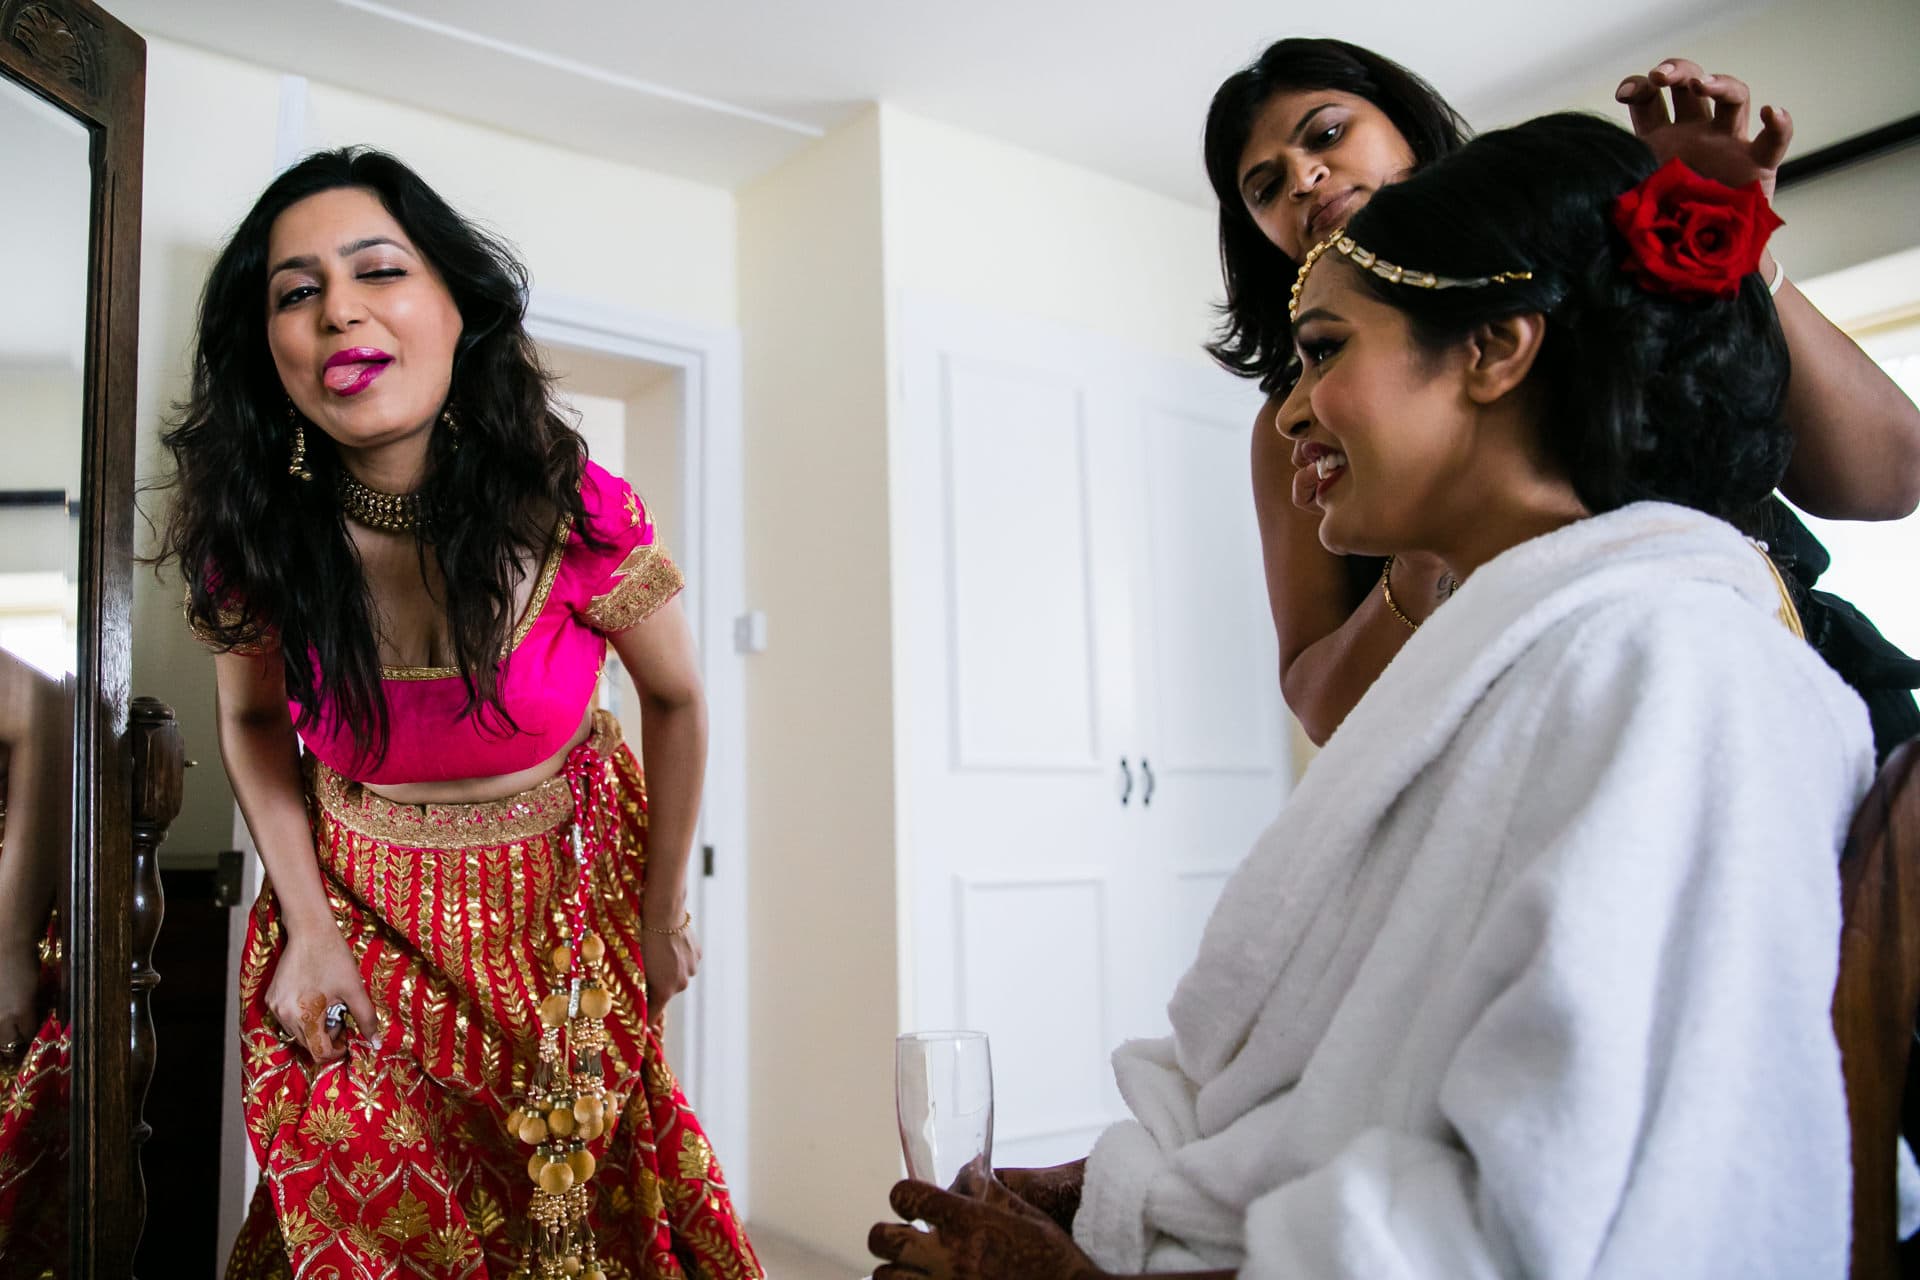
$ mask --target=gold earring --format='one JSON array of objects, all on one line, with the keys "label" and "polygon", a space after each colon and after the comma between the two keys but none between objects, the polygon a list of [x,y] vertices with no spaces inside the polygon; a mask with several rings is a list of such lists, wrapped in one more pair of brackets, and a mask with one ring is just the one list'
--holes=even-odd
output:
[{"label": "gold earring", "polygon": [[459,433],[460,428],[458,419],[449,403],[444,407],[439,419],[440,423],[449,434],[449,446],[450,450],[457,450],[460,446]]},{"label": "gold earring", "polygon": [[304,482],[312,480],[312,474],[305,464],[306,444],[304,437],[304,422],[300,417],[297,409],[289,401],[288,420],[293,426],[291,458],[287,474]]}]

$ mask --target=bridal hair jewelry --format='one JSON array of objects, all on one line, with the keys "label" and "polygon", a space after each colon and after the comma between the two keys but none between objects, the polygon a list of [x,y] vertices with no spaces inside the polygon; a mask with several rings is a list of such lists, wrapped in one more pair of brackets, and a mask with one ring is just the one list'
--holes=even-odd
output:
[{"label": "bridal hair jewelry", "polygon": [[1310,250],[1301,264],[1292,288],[1289,304],[1289,322],[1297,322],[1300,297],[1309,273],[1319,258],[1330,251],[1346,257],[1358,267],[1392,283],[1427,289],[1441,289],[1478,287],[1531,280],[1534,274],[1529,270],[1509,271],[1479,277],[1450,277],[1422,271],[1414,271],[1384,260],[1358,244],[1342,229],[1334,232]]},{"label": "bridal hair jewelry", "polygon": [[342,509],[349,518],[366,527],[385,532],[402,533],[415,531],[423,522],[423,503],[418,493],[392,494],[373,489],[354,478],[344,467],[337,472],[337,492]]},{"label": "bridal hair jewelry", "polygon": [[290,464],[288,470],[289,475],[304,482],[312,480],[312,474],[305,464],[306,446],[304,435],[304,422],[289,398],[286,418],[293,427]]}]

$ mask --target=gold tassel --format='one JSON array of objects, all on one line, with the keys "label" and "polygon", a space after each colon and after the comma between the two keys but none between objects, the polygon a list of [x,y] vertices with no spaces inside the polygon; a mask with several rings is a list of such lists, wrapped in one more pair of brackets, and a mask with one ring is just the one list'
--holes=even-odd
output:
[{"label": "gold tassel", "polygon": [[539,1007],[542,1029],[538,1062],[525,1101],[510,1114],[508,1124],[521,1141],[535,1149],[526,1169],[535,1186],[529,1210],[530,1238],[526,1257],[514,1280],[607,1280],[599,1265],[589,1220],[592,1197],[588,1185],[598,1166],[589,1147],[607,1128],[602,1052],[608,1043],[604,1020],[611,1011],[611,996],[599,977],[606,944],[590,930],[579,939],[579,967],[568,937],[552,950],[547,962],[556,986]]}]

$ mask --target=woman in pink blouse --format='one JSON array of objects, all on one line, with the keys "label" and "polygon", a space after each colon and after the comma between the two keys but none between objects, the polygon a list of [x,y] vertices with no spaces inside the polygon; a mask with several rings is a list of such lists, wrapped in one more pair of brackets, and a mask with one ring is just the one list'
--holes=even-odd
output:
[{"label": "woman in pink blouse", "polygon": [[[165,441],[178,467],[163,553],[188,577],[187,618],[215,653],[222,758],[270,879],[254,910],[241,973],[244,1113],[264,1174],[229,1275],[418,1273],[451,1276],[761,1275],[716,1161],[662,1054],[657,1020],[700,959],[684,897],[705,757],[705,710],[694,647],[676,595],[682,580],[633,488],[587,460],[580,434],[560,416],[524,325],[526,273],[505,247],[466,221],[400,162],[374,151],[314,154],[273,181],[217,259],[202,302],[191,396]],[[639,689],[646,778],[594,694],[609,646]]]}]

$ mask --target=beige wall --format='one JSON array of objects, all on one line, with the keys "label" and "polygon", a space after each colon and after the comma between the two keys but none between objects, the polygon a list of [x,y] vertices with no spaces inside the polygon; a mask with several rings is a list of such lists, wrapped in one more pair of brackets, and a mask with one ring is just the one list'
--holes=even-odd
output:
[{"label": "beige wall", "polygon": [[85,381],[79,368],[51,362],[9,366],[0,352],[0,428],[6,442],[6,461],[0,489],[62,489],[77,498],[81,482],[80,434],[84,404]]},{"label": "beige wall", "polygon": [[747,662],[752,1041],[753,1218],[859,1266],[867,1227],[882,1214],[900,1162],[892,1110],[891,1047],[897,1024],[893,783],[880,112],[871,110],[740,192],[740,307],[745,383],[747,598],[769,617],[770,648]]},{"label": "beige wall", "polygon": [[[1773,103],[1790,111],[1796,128],[1792,155],[1804,154],[1920,111],[1920,11],[1911,0],[1794,0],[1707,27],[1685,41],[1643,44],[1562,83],[1513,99],[1502,111],[1475,117],[1474,124],[1487,128],[1555,109],[1578,108],[1625,119],[1612,94],[1622,78],[1672,56],[1689,56],[1711,72],[1737,75],[1753,87],[1755,107]],[[1911,246],[1920,238],[1914,211],[1920,207],[1920,146],[1865,167],[1836,173],[1781,196],[1778,207],[1787,224],[1774,239],[1781,260],[1797,278],[1807,279]]]},{"label": "beige wall", "polygon": [[[279,88],[276,73],[164,41],[149,39],[142,220],[140,329],[136,469],[143,482],[158,477],[166,466],[158,441],[163,419],[188,391],[190,347],[199,294],[218,247],[273,173]],[[182,620],[180,579],[170,571],[162,579],[143,569],[135,574],[133,692],[169,701],[180,718],[188,757],[200,766],[187,772],[184,805],[161,855],[170,861],[199,862],[232,845],[233,800],[220,763],[214,729],[213,662],[188,634]],[[141,501],[156,522],[165,510],[166,496],[149,493]],[[152,548],[151,528],[141,520],[135,526],[136,545],[143,554]]]},{"label": "beige wall", "polygon": [[[656,313],[691,324],[725,328],[736,322],[734,197],[726,191],[617,164],[317,83],[310,86],[305,143],[310,148],[363,142],[396,152],[462,210],[514,242],[532,272],[535,290]],[[149,50],[143,226],[138,465],[142,478],[156,477],[165,466],[157,443],[162,418],[187,389],[188,359],[198,294],[220,244],[274,174],[282,77],[274,71],[154,38]],[[189,756],[202,765],[188,774],[185,806],[165,848],[169,859],[199,860],[231,844],[231,795],[221,770],[213,730],[212,663],[184,631],[177,577],[141,573],[136,580],[134,688],[172,702],[183,723]],[[152,544],[144,523],[136,531],[143,552]],[[166,499],[154,494],[146,502],[157,517]]]}]

